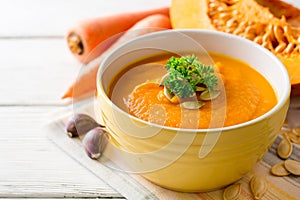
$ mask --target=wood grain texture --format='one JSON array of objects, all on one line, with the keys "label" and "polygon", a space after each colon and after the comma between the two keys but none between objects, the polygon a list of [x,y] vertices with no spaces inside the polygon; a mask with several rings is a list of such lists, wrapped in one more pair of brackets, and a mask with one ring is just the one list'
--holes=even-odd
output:
[{"label": "wood grain texture", "polygon": [[2,55],[0,61],[0,78],[1,82],[0,87],[1,94],[0,105],[61,105],[65,103],[60,98],[69,85],[74,81],[82,65],[73,58],[66,47],[65,40],[61,38],[43,39],[38,38],[36,39],[0,39],[0,55]]},{"label": "wood grain texture", "polygon": [[1,0],[0,5],[0,113],[0,197],[29,197],[33,198],[76,197],[93,197],[115,199],[123,198],[119,193],[67,155],[47,138],[42,124],[48,121],[48,114],[56,109],[60,109],[70,102],[62,101],[60,97],[74,80],[81,68],[81,64],[76,61],[66,47],[65,34],[69,27],[76,24],[79,20],[122,12],[126,12],[163,6],[169,4],[169,0],[158,1],[122,0],[99,1],[95,0],[86,1],[82,0],[25,0]]},{"label": "wood grain texture", "polygon": [[0,14],[1,18],[0,23],[0,27],[6,27],[0,29],[0,37],[11,37],[46,36],[50,37],[57,36],[64,36],[69,27],[78,22],[79,20],[122,12],[136,11],[138,10],[154,8],[169,5],[171,0],[156,0],[152,1],[144,0],[88,0],[90,1],[82,0],[42,0],[2,0],[0,3]]},{"label": "wood grain texture", "polygon": [[43,125],[48,119],[48,113],[55,109],[52,107],[0,107],[0,119],[1,123],[0,146],[0,197],[100,197],[121,198],[121,196],[100,179],[96,177],[54,145],[47,137],[43,131]]}]

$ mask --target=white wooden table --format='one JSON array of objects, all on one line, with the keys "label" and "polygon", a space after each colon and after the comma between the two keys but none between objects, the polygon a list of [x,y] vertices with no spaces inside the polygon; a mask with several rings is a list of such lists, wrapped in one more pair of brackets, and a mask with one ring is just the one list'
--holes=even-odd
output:
[{"label": "white wooden table", "polygon": [[49,140],[41,127],[48,119],[48,114],[69,104],[59,98],[74,80],[81,66],[69,52],[64,37],[67,29],[78,21],[82,19],[126,11],[133,11],[169,5],[170,0],[159,0],[153,1],[143,0],[33,0],[0,0],[0,197],[93,197],[119,199],[123,197],[105,183],[68,156]]}]

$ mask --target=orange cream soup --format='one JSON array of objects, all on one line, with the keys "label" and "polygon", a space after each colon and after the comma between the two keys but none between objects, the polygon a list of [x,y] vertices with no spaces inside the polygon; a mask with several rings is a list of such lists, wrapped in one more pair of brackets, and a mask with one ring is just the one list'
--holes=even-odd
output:
[{"label": "orange cream soup", "polygon": [[[159,79],[167,72],[164,66],[171,55],[164,55],[156,56],[142,60],[128,66],[121,72],[117,76],[110,86],[109,94],[112,101],[123,110],[140,119],[162,125],[179,128],[204,128],[228,126],[234,125],[249,121],[262,115],[274,107],[277,102],[276,96],[271,86],[263,76],[247,64],[243,62],[224,55],[209,53],[214,62],[220,62],[222,65],[220,71],[223,76],[225,89],[218,98],[212,101],[207,101],[205,105],[198,110],[192,110],[184,109],[178,104],[173,104],[163,96],[159,95],[164,88],[155,83],[151,83],[144,84],[136,89],[137,86],[148,81]],[[206,64],[211,64],[209,59],[199,57],[200,61]]]}]

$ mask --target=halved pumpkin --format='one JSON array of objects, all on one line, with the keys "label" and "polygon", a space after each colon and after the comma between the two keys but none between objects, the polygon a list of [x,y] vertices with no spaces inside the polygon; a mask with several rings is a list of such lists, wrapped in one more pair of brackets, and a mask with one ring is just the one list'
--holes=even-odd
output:
[{"label": "halved pumpkin", "polygon": [[[292,85],[300,84],[300,26],[296,26],[300,24],[300,10],[288,4],[283,3],[279,0],[193,0],[172,0],[170,11],[170,15],[173,28],[190,28],[209,29],[221,31],[241,36],[251,40],[263,46],[275,54],[283,63],[286,67],[289,74]],[[270,10],[277,13],[273,14]],[[270,7],[262,6],[263,5],[271,6]],[[287,13],[284,15],[281,13]]]}]

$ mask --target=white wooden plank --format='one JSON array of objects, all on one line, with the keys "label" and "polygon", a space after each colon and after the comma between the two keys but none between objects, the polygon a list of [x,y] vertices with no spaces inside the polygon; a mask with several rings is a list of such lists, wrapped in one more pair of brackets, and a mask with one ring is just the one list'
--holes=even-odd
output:
[{"label": "white wooden plank", "polygon": [[0,119],[1,123],[0,144],[0,197],[101,197],[120,198],[122,197],[105,183],[88,171],[78,163],[72,159],[62,151],[48,139],[42,129],[42,125],[47,119],[48,113],[54,108],[50,107],[0,107]]},{"label": "white wooden plank", "polygon": [[112,14],[121,12],[134,11],[153,8],[170,5],[170,0],[125,0],[88,0],[90,1],[82,0],[25,0],[2,0],[0,3],[0,37],[13,37],[36,36],[62,36],[67,32],[68,28],[80,20],[87,18],[89,18]]},{"label": "white wooden plank", "polygon": [[[48,36],[58,35],[63,36],[69,27],[82,19],[112,14],[120,12],[134,11],[138,10],[170,5],[171,0],[125,0],[91,0],[87,1],[83,0],[25,0],[11,0],[7,1],[3,0],[0,3],[0,28],[0,36],[5,37],[33,35],[35,36],[39,35]],[[286,1],[300,8],[300,2],[297,0],[284,0]]]},{"label": "white wooden plank", "polygon": [[65,103],[60,98],[70,85],[75,79],[82,65],[72,56],[68,49],[64,39],[21,39],[1,40],[0,38],[0,53],[1,57],[0,62],[0,105],[12,105],[16,104],[21,105],[38,105],[61,104]]}]

